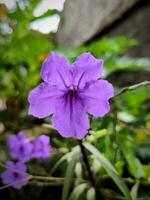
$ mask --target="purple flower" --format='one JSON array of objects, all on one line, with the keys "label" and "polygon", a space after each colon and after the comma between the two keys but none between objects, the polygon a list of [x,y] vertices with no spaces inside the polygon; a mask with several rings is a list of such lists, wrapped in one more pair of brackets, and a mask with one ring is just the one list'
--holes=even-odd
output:
[{"label": "purple flower", "polygon": [[25,162],[29,160],[31,156],[32,146],[32,144],[30,142],[25,136],[23,132],[19,132],[17,136],[16,135],[12,135],[8,136],[7,142],[8,148],[9,146],[11,156],[16,159],[22,162]]},{"label": "purple flower", "polygon": [[23,163],[19,162],[16,163],[16,164],[10,161],[7,161],[6,164],[6,169],[7,167],[6,171],[1,174],[2,182],[5,184],[9,184],[13,186],[14,188],[19,189],[24,186],[28,183],[28,177],[26,173],[26,167]]},{"label": "purple flower", "polygon": [[52,52],[45,61],[41,70],[41,76],[44,82],[39,85],[30,92],[28,99],[30,105],[29,108],[29,114],[39,118],[43,118],[52,115],[52,123],[53,125],[63,137],[72,137],[80,139],[83,138],[89,128],[89,122],[87,112],[97,117],[101,117],[109,112],[110,108],[108,100],[113,96],[113,87],[108,81],[104,80],[98,80],[101,75],[103,67],[103,61],[94,57],[89,53],[84,53],[77,57],[77,58],[73,64],[68,64],[65,58]]},{"label": "purple flower", "polygon": [[37,158],[44,159],[49,157],[50,156],[51,148],[49,142],[50,144],[50,139],[49,137],[44,135],[42,135],[38,136],[35,140],[32,141],[33,146],[32,155],[33,158]]}]

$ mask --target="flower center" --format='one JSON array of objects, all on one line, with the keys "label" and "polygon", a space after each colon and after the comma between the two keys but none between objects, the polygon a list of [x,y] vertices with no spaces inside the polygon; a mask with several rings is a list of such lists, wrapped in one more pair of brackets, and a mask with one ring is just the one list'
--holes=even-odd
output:
[{"label": "flower center", "polygon": [[77,86],[75,85],[71,85],[69,88],[69,89],[66,94],[65,96],[67,101],[71,102],[75,100],[77,97]]},{"label": "flower center", "polygon": [[24,154],[24,146],[21,145],[19,151],[20,149],[20,153],[23,154]]},{"label": "flower center", "polygon": [[73,85],[71,85],[70,88],[71,91],[76,91],[77,90],[77,86]]},{"label": "flower center", "polygon": [[19,177],[19,174],[16,172],[14,172],[14,177],[17,178]]}]

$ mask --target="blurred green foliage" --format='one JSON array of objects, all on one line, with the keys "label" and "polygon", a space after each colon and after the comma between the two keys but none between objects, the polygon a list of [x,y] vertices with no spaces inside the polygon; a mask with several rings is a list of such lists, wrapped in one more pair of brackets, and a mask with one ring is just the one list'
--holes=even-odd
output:
[{"label": "blurred green foliage", "polygon": [[[126,50],[133,45],[138,45],[138,41],[120,36],[113,38],[104,37],[88,44],[83,45],[78,48],[72,49],[66,49],[58,46],[55,42],[55,34],[50,33],[46,35],[28,28],[29,23],[41,18],[51,16],[58,11],[53,10],[49,10],[41,16],[37,17],[33,16],[33,11],[40,2],[40,0],[31,0],[26,3],[20,0],[17,4],[14,10],[4,12],[0,19],[0,93],[0,119],[1,147],[2,161],[8,159],[8,153],[4,142],[8,133],[14,133],[20,130],[25,129],[30,138],[39,133],[50,134],[54,151],[47,165],[37,162],[29,163],[29,171],[34,174],[50,176],[48,175],[67,177],[70,182],[65,184],[63,190],[63,199],[80,199],[95,200],[96,196],[94,188],[88,183],[83,183],[82,179],[87,180],[87,172],[81,156],[75,157],[71,156],[75,150],[73,147],[78,146],[78,141],[71,139],[63,139],[54,131],[41,125],[50,121],[49,119],[39,120],[32,118],[27,115],[27,100],[28,92],[41,81],[39,73],[42,63],[50,51],[54,50],[66,56],[72,62],[76,56],[85,51],[90,51],[94,56],[102,58],[105,60],[104,78],[110,73],[119,69],[130,70],[148,70],[150,62],[145,59],[135,59],[125,56]],[[150,178],[150,116],[149,112],[150,108],[150,88],[148,87],[141,87],[133,91],[129,91],[119,96],[111,102],[111,112],[103,118],[91,119],[91,129],[85,141],[92,143],[105,157],[114,167],[117,172],[127,184],[128,188],[135,192],[132,188],[138,181],[139,184],[138,199],[145,200],[150,198],[149,188]],[[49,197],[49,199],[60,199],[60,194],[63,187],[54,184],[32,181],[30,185],[15,194],[12,189],[8,189],[10,193],[10,198],[15,199],[16,195],[22,199],[31,199],[36,192],[36,199]],[[110,177],[107,172],[106,168],[91,154],[89,154],[89,163],[98,183],[100,177],[103,181],[106,195],[113,199],[117,199],[122,198],[117,186],[112,186]],[[74,184],[74,189],[72,190],[71,180],[73,176],[79,178]],[[4,25],[9,27],[11,31],[9,32],[4,31]],[[111,192],[113,190],[116,192],[113,196]],[[27,190],[31,193],[29,198]],[[50,190],[51,194],[48,194]]]}]

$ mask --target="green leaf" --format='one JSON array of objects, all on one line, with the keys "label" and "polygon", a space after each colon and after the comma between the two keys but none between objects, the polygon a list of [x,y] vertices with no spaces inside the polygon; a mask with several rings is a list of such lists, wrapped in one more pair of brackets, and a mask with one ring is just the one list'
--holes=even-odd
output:
[{"label": "green leaf", "polygon": [[36,8],[36,5],[37,7],[39,3],[40,5],[41,0],[31,0],[29,1],[31,8],[32,6],[32,9]]},{"label": "green leaf", "polygon": [[81,178],[82,176],[82,172],[83,174],[82,170],[82,166],[81,162],[78,162],[76,165],[75,169],[75,173],[76,177]]},{"label": "green leaf", "polygon": [[118,135],[119,146],[127,162],[127,165],[128,169],[132,176],[134,176],[136,178],[140,178],[144,176],[144,169],[142,164],[138,158],[134,155],[133,140],[133,139],[128,133],[128,131],[127,133],[125,129],[125,132],[121,131]]},{"label": "green leaf", "polygon": [[150,162],[149,164],[144,166],[144,178],[147,179],[148,183],[150,183]]},{"label": "green leaf", "polygon": [[95,200],[96,198],[96,193],[94,188],[92,187],[87,191],[86,200]]},{"label": "green leaf", "polygon": [[134,177],[139,178],[143,177],[144,175],[144,169],[142,164],[139,159],[132,155],[126,155],[126,159],[128,164],[128,168],[130,172]]},{"label": "green leaf", "polygon": [[138,189],[140,184],[139,182],[138,182],[134,184],[131,190],[131,192],[132,200],[137,200]]},{"label": "green leaf", "polygon": [[80,197],[85,190],[88,186],[88,184],[87,183],[83,183],[75,187],[70,196],[69,200],[79,200]]},{"label": "green leaf", "polygon": [[109,175],[114,181],[118,187],[122,192],[128,200],[132,200],[132,198],[128,189],[128,188],[117,172],[116,170],[108,160],[97,150],[94,146],[89,143],[86,142],[83,144],[87,150],[91,152],[96,159],[99,160],[99,161],[105,169]]},{"label": "green leaf", "polygon": [[98,139],[102,137],[104,137],[110,135],[110,132],[106,129],[101,129],[103,130],[99,130],[95,132],[93,131],[89,132],[92,134],[90,136],[89,134],[86,138],[87,141],[91,143],[92,142],[93,142]]},{"label": "green leaf", "polygon": [[41,19],[52,16],[53,15],[58,13],[58,11],[56,10],[48,10],[48,11],[43,14],[43,15],[36,17],[33,19],[32,20],[32,21]]},{"label": "green leaf", "polygon": [[51,170],[50,174],[54,174],[53,173],[57,168],[60,164],[62,164],[65,160],[70,159],[70,158],[72,154],[72,152],[70,152],[66,154],[59,159],[56,163]]},{"label": "green leaf", "polygon": [[104,54],[112,54],[116,55],[118,54],[122,54],[126,51],[128,47],[133,46],[137,44],[137,41],[136,41],[132,39],[127,38],[123,36],[117,36],[119,37],[111,38],[103,37],[102,39],[98,40],[95,42],[93,42],[87,46],[87,50],[91,52],[96,56],[100,56]]},{"label": "green leaf", "polygon": [[66,171],[64,183],[63,187],[62,196],[61,200],[67,200],[69,195],[70,188],[72,183],[72,181],[74,174],[75,167],[79,157],[79,152],[80,152],[79,148],[74,148],[72,152],[72,158],[71,158],[67,168]]}]

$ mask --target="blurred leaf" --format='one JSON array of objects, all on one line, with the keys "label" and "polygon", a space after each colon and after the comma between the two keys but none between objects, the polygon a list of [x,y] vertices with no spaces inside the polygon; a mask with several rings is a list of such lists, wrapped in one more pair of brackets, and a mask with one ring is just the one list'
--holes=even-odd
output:
[{"label": "blurred leaf", "polygon": [[31,5],[33,10],[37,5],[38,7],[38,4],[42,1],[40,0],[30,0],[29,3],[30,1],[30,7]]},{"label": "blurred leaf", "polygon": [[94,174],[98,174],[100,172],[102,164],[101,166],[101,164],[98,160],[97,161],[93,155],[91,155],[90,158],[91,168],[94,173]]},{"label": "blurred leaf", "polygon": [[86,200],[96,200],[96,193],[94,188],[92,187],[89,189],[88,189],[86,197]]},{"label": "blurred leaf", "polygon": [[95,131],[90,131],[91,135],[88,135],[86,138],[87,141],[89,142],[93,142],[98,139],[102,137],[104,137],[110,135],[110,132],[108,130],[104,129],[94,132]]},{"label": "blurred leaf", "polygon": [[94,55],[98,57],[104,54],[107,54],[107,51],[109,55],[111,53],[114,54],[122,54],[126,51],[128,47],[135,45],[137,45],[137,41],[136,41],[133,39],[127,39],[127,38],[123,36],[119,36],[114,38],[109,38],[103,37],[102,39],[92,43],[91,44],[87,46],[87,50],[94,54]]},{"label": "blurred leaf", "polygon": [[82,168],[82,164],[79,162],[78,161],[75,167],[75,171],[76,177],[81,178],[83,173]]},{"label": "blurred leaf", "polygon": [[118,112],[118,114],[117,115],[119,120],[126,122],[132,122],[136,121],[136,117],[135,117],[132,115],[126,112]]},{"label": "blurred leaf", "polygon": [[80,184],[74,188],[69,198],[69,200],[79,200],[80,198],[80,197],[84,191],[88,188],[88,184],[87,183],[84,183]]},{"label": "blurred leaf", "polygon": [[138,158],[136,158],[135,154],[134,156],[133,146],[133,142],[132,144],[133,138],[126,133],[125,134],[122,130],[122,132],[120,132],[118,136],[119,142],[119,146],[123,153],[123,155],[124,155],[127,162],[127,164],[129,171],[133,177],[139,178],[143,177],[144,174],[144,170],[142,165]]},{"label": "blurred leaf", "polygon": [[138,182],[134,184],[131,190],[131,192],[132,200],[137,200],[138,192],[139,184],[141,183]]},{"label": "blurred leaf", "polygon": [[125,164],[123,160],[118,160],[115,165],[116,169],[120,176],[121,175],[123,174],[123,169]]},{"label": "blurred leaf", "polygon": [[69,161],[68,166],[66,170],[65,179],[63,187],[62,196],[61,200],[67,200],[69,195],[69,193],[71,186],[72,181],[74,174],[75,166],[78,160],[79,156],[79,148],[74,148],[76,149],[73,149],[71,160]]},{"label": "blurred leaf", "polygon": [[53,15],[58,13],[58,11],[56,10],[48,10],[48,11],[43,14],[43,15],[36,17],[31,21],[34,21],[40,19],[41,19],[52,16]]},{"label": "blurred leaf", "polygon": [[[143,161],[148,162],[150,159],[150,143],[149,139],[150,137],[148,136],[146,137],[140,137],[140,140],[138,140],[138,144],[135,149],[136,155]],[[141,136],[143,136],[141,135],[146,136],[146,134],[140,134]],[[136,138],[137,140],[137,136],[136,134]],[[144,139],[145,141],[142,140]]]},{"label": "blurred leaf", "polygon": [[72,157],[72,152],[70,152],[66,154],[59,159],[55,164],[51,170],[50,174],[53,174],[54,172],[59,166],[60,165],[66,160],[68,160],[69,162],[71,155]]},{"label": "blurred leaf", "polygon": [[141,88],[135,91],[126,92],[123,96],[124,101],[127,106],[128,110],[128,112],[132,113],[136,115],[140,113],[141,108],[141,104],[145,101],[148,96],[148,92],[150,92],[146,89],[148,88],[143,88],[145,87]]},{"label": "blurred leaf", "polygon": [[118,187],[122,192],[128,200],[132,200],[132,198],[128,189],[126,185],[115,169],[109,161],[97,150],[94,146],[89,143],[85,142],[84,145],[87,150],[89,150],[102,165],[105,169],[109,175],[114,181]]},{"label": "blurred leaf", "polygon": [[150,162],[149,164],[144,166],[144,176],[146,180],[147,178],[147,180],[150,185]]}]

